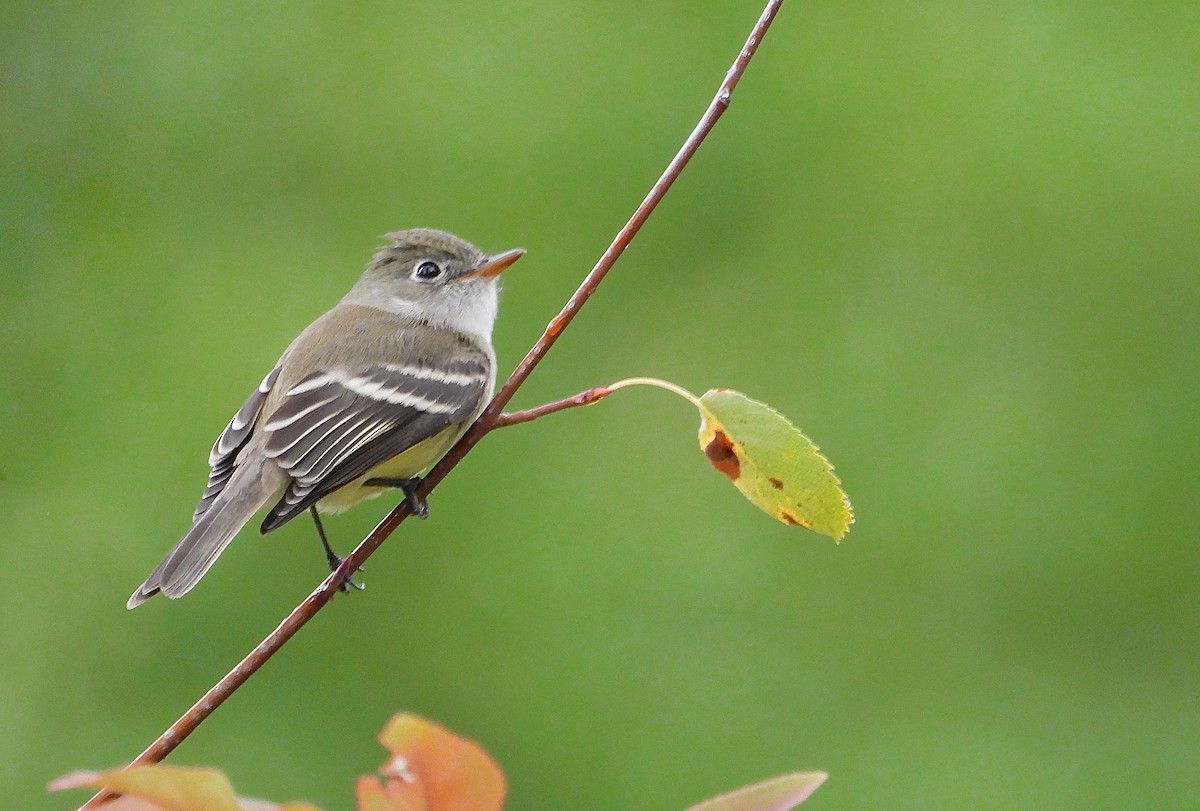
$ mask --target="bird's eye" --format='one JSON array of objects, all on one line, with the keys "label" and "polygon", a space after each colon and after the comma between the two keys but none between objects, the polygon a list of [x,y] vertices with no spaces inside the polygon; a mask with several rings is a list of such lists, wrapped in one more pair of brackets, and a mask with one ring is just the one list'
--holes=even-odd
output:
[{"label": "bird's eye", "polygon": [[436,278],[442,274],[442,268],[437,264],[431,261],[424,261],[417,266],[415,273],[416,277],[422,279],[432,279]]}]

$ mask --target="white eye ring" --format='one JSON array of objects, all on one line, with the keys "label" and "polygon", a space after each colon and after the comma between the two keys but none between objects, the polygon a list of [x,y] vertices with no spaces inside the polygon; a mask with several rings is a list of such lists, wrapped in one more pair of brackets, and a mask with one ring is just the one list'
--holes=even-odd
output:
[{"label": "white eye ring", "polygon": [[418,264],[413,273],[414,278],[425,280],[431,280],[436,278],[442,274],[443,270],[437,263],[426,259]]}]

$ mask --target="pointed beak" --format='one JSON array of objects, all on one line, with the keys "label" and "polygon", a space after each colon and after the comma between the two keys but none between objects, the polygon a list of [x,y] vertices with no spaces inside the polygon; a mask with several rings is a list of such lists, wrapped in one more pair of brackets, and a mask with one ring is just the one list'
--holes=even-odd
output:
[{"label": "pointed beak", "polygon": [[518,248],[488,257],[471,275],[488,278],[497,276],[524,255],[525,249]]}]

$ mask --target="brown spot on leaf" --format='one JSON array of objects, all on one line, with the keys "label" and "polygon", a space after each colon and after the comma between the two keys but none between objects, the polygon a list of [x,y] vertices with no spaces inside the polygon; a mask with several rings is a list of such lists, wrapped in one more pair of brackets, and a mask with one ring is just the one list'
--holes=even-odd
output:
[{"label": "brown spot on leaf", "polygon": [[784,484],[779,478],[770,477],[768,480],[775,489],[780,490],[784,488]]},{"label": "brown spot on leaf", "polygon": [[810,523],[797,518],[797,517],[785,511],[780,514],[782,520],[788,524],[808,528],[812,527]]},{"label": "brown spot on leaf", "polygon": [[740,475],[740,462],[728,436],[723,431],[716,431],[713,439],[705,446],[704,451],[712,464],[717,470],[726,475],[732,480],[736,480]]}]

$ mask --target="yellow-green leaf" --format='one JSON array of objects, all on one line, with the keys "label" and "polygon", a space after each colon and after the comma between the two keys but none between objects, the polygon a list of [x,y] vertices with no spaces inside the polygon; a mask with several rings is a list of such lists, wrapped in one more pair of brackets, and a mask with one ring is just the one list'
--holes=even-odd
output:
[{"label": "yellow-green leaf", "polygon": [[128,811],[321,811],[308,803],[275,804],[235,796],[226,774],[215,769],[186,767],[153,764],[127,767],[104,772],[79,771],[64,776],[52,782],[48,788],[55,790],[89,787],[120,793],[121,797],[103,804],[105,809]]},{"label": "yellow-green leaf", "polygon": [[700,396],[698,403],[702,418],[699,436],[700,445],[715,468],[729,477],[737,488],[754,504],[783,523],[801,526],[839,541],[848,531],[854,519],[851,504],[829,462],[812,442],[784,417],[768,406],[730,389],[713,389]]},{"label": "yellow-green leaf", "polygon": [[318,810],[313,806],[299,803],[282,806],[237,798],[227,777],[216,769],[181,767],[156,764],[130,767],[104,772],[77,772],[54,781],[49,788],[53,790],[86,787],[98,788],[121,793],[124,797],[104,807],[139,809],[157,809],[161,811],[243,811],[266,808],[284,811]]}]

